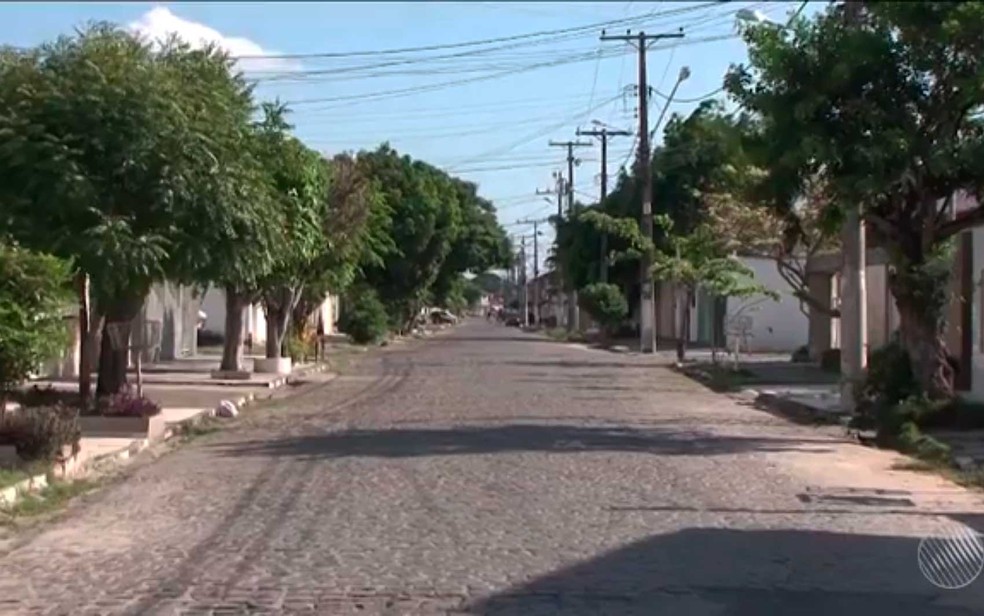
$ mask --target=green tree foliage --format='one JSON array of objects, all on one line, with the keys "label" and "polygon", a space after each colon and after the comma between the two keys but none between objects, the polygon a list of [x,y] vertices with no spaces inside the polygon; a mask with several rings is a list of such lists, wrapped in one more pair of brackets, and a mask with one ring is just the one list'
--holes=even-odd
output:
[{"label": "green tree foliage", "polygon": [[282,105],[268,103],[263,105],[264,117],[259,126],[259,157],[268,175],[271,197],[276,202],[279,217],[272,222],[280,225],[276,263],[260,286],[267,324],[266,357],[271,358],[282,357],[284,350],[284,341],[292,312],[301,298],[305,285],[321,273],[319,257],[323,254],[327,241],[324,230],[328,207],[327,198],[329,182],[328,169],[319,155],[290,134],[291,127],[285,120],[286,109]]},{"label": "green tree foliage", "polygon": [[386,144],[374,151],[360,154],[360,162],[364,162],[368,173],[378,182],[389,217],[388,233],[393,249],[385,253],[379,263],[369,264],[363,268],[363,280],[377,291],[388,312],[393,325],[401,329],[408,327],[436,280],[458,234],[462,216],[458,193],[452,179],[434,167],[405,155],[401,156]]},{"label": "green tree foliage", "polygon": [[603,283],[595,283],[582,288],[578,294],[579,303],[588,313],[591,317],[601,325],[606,336],[610,334],[620,326],[628,314],[628,304],[624,296],[616,285]]},{"label": "green tree foliage", "polygon": [[[703,288],[718,297],[747,297],[755,295],[766,295],[778,301],[778,295],[755,281],[753,271],[742,263],[739,259],[724,252],[720,239],[708,225],[702,224],[686,235],[674,233],[672,220],[664,214],[655,218],[655,224],[665,233],[666,244],[653,253],[653,278],[673,282],[682,289],[684,306],[692,306],[698,289]],[[680,325],[680,331],[677,337],[677,356],[680,361],[684,359],[690,324],[690,310],[684,310]]]},{"label": "green tree foliage", "polygon": [[389,331],[389,317],[385,307],[373,289],[363,285],[357,285],[351,289],[346,299],[340,322],[341,329],[357,344],[368,344],[382,341]]},{"label": "green tree foliage", "polygon": [[[464,298],[462,294],[463,286],[461,275],[466,272],[479,273],[491,269],[509,267],[511,255],[511,246],[503,228],[498,224],[492,203],[477,195],[477,186],[454,178],[453,182],[457,193],[458,205],[461,211],[461,221],[446,257],[431,288],[435,303],[451,309],[450,303],[457,305],[460,312]],[[451,293],[455,293],[454,302],[449,302]]]},{"label": "green tree foliage", "polygon": [[[153,45],[111,25],[99,24],[28,51],[0,53],[0,178],[0,200],[7,215],[0,223],[24,245],[71,260],[80,271],[90,274],[96,307],[105,315],[107,327],[115,324],[125,336],[152,283],[167,278],[194,279],[216,248],[215,238],[233,235],[215,228],[229,225],[242,212],[228,209],[236,199],[216,197],[236,192],[240,184],[238,138],[252,102],[248,86],[231,72],[231,61],[214,47],[196,51],[172,38]],[[126,381],[126,349],[113,349],[110,335],[104,335],[99,370],[99,393],[116,393]]]},{"label": "green tree foliage", "polygon": [[747,28],[744,34],[749,48],[749,66],[734,67],[726,82],[729,93],[758,119],[775,197],[787,204],[807,179],[822,175],[838,208],[858,207],[878,242],[886,248],[891,260],[889,284],[900,314],[900,340],[913,359],[915,377],[933,399],[952,396],[952,372],[945,353],[943,317],[949,268],[945,262],[948,239],[984,220],[984,209],[978,205],[954,219],[952,201],[959,190],[981,199],[984,185],[984,120],[979,113],[984,100],[984,7],[979,3],[923,2],[881,2],[877,3],[837,3],[812,20],[801,20],[786,31],[766,26]]},{"label": "green tree foliage", "polygon": [[13,245],[0,243],[0,415],[4,409],[7,396],[11,389],[17,386],[45,361],[58,356],[64,350],[69,338],[64,316],[72,310],[71,298],[70,269],[64,261],[48,255],[35,253]]},{"label": "green tree foliage", "polygon": [[389,246],[389,238],[376,235],[377,220],[387,216],[377,185],[352,155],[340,154],[325,162],[329,181],[322,225],[323,243],[317,257],[308,268],[309,273],[291,317],[295,337],[305,338],[308,320],[329,294],[342,295],[356,278],[361,263],[378,263]]},{"label": "green tree foliage", "polygon": [[[653,184],[653,210],[655,215],[666,215],[673,223],[675,232],[685,235],[706,220],[707,200],[710,195],[735,192],[748,166],[743,144],[747,119],[727,113],[718,101],[705,101],[687,117],[673,115],[667,123],[662,145],[654,149],[650,171]],[[628,173],[621,173],[614,189],[603,203],[583,207],[578,214],[559,222],[557,259],[569,288],[579,288],[601,280],[602,230],[592,212],[604,215],[623,224],[638,224],[641,214],[641,183],[637,168]],[[613,252],[621,257],[609,267],[609,280],[624,289],[631,290],[632,300],[638,296],[638,247],[624,243],[625,233],[608,234],[609,258]],[[665,243],[662,229],[656,228],[654,238],[659,246]]]}]

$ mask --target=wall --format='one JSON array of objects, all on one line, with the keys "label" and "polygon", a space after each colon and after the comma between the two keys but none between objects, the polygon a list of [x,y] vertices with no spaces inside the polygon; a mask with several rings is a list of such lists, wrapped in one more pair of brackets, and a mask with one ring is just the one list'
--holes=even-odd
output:
[{"label": "wall", "polygon": [[793,296],[791,287],[780,277],[774,260],[752,257],[741,257],[742,262],[753,271],[756,281],[780,295],[779,302],[765,296],[757,296],[745,299],[729,298],[727,303],[726,320],[741,313],[752,318],[751,334],[747,341],[749,352],[792,352],[807,343],[809,323],[807,317],[800,308],[799,301]]},{"label": "wall", "polygon": [[[206,321],[203,329],[217,334],[224,334],[226,313],[224,289],[210,287],[205,294],[202,304],[202,309],[206,314]],[[261,305],[254,304],[247,307],[244,311],[244,331],[246,335],[252,334],[254,348],[265,343],[266,338],[266,321]]]},{"label": "wall", "polygon": [[[147,335],[156,328],[160,333],[159,346],[155,349],[144,349],[142,359],[147,362],[166,360],[192,355],[197,352],[197,331],[198,312],[201,304],[195,290],[189,287],[166,282],[153,285],[139,314],[133,322],[132,336],[143,330]],[[57,378],[73,378],[78,376],[78,368],[80,345],[77,317],[68,318],[72,332],[70,342],[60,356],[45,362],[42,371],[43,376]],[[97,334],[94,340],[93,370],[98,364],[98,351],[101,341]],[[134,363],[135,350],[130,353],[130,363]],[[131,344],[137,344],[138,336],[131,339]],[[159,326],[145,324],[159,322]]]},{"label": "wall", "polygon": [[[197,348],[197,332],[198,312],[202,303],[197,291],[189,287],[167,282],[153,286],[145,302],[141,315],[144,322],[159,324],[143,328],[148,337],[155,328],[160,330],[159,348],[155,351],[150,349],[144,352],[144,359],[148,361],[169,360],[196,354]],[[140,327],[139,317],[134,327]]]}]

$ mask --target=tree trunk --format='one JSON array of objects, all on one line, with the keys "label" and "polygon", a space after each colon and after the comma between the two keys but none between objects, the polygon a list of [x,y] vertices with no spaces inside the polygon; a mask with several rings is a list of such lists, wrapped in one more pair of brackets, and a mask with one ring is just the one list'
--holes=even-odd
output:
[{"label": "tree trunk", "polygon": [[949,361],[944,335],[944,329],[931,319],[926,319],[919,307],[906,296],[895,297],[900,319],[900,342],[909,355],[914,377],[929,397],[938,400],[951,399],[954,395],[954,371]]},{"label": "tree trunk", "polygon": [[266,357],[270,359],[282,357],[282,341],[283,336],[279,326],[282,320],[278,312],[268,309],[266,313]]},{"label": "tree trunk", "polygon": [[89,334],[90,304],[89,279],[87,273],[79,272],[76,278],[77,289],[79,304],[78,320],[79,342],[79,373],[78,378],[80,406],[83,410],[88,408],[91,395],[91,340]]},{"label": "tree trunk", "polygon": [[243,370],[243,317],[247,302],[243,294],[229,288],[225,288],[225,304],[226,312],[225,316],[223,354],[220,366],[220,370],[238,372]]},{"label": "tree trunk", "polygon": [[[139,313],[143,303],[143,295],[136,298],[118,299],[106,306],[100,352],[97,391],[98,397],[119,393],[127,384],[127,372],[129,356],[129,345],[133,321]],[[113,348],[113,337],[108,332],[114,327],[119,328],[121,334],[119,337],[123,343],[120,348]]]},{"label": "tree trunk", "polygon": [[949,269],[951,265],[944,256],[940,263],[929,260],[914,265],[898,263],[889,277],[889,283],[900,317],[899,334],[900,342],[909,355],[913,374],[921,388],[931,399],[938,400],[952,399],[954,395],[954,370],[949,361],[944,335],[945,331],[944,311],[949,300]]},{"label": "tree trunk", "polygon": [[683,362],[685,358],[685,354],[690,326],[690,309],[692,298],[692,294],[690,290],[686,290],[684,296],[684,303],[682,308],[680,323],[680,328],[676,348],[677,361]]}]

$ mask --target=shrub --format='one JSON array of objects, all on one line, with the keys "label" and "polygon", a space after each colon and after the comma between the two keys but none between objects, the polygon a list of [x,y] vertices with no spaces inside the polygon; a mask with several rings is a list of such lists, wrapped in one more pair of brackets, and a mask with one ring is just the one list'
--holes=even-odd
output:
[{"label": "shrub", "polygon": [[795,350],[792,354],[791,358],[791,362],[796,363],[806,363],[810,361],[810,353],[808,345],[803,345]]},{"label": "shrub", "polygon": [[361,288],[352,292],[344,306],[339,324],[342,331],[348,335],[355,344],[364,344],[377,343],[383,340],[389,332],[387,311],[374,290],[366,288]]},{"label": "shrub", "polygon": [[900,428],[898,434],[894,439],[894,446],[900,451],[927,461],[942,463],[950,462],[951,456],[951,451],[950,447],[930,436],[922,433],[914,422],[909,421],[903,424]]},{"label": "shrub", "polygon": [[42,388],[37,385],[34,385],[27,389],[15,392],[10,397],[25,408],[54,406],[58,405],[77,406],[79,398],[76,390],[59,390],[49,385]]},{"label": "shrub", "polygon": [[587,311],[592,318],[599,323],[606,333],[611,333],[621,325],[628,313],[628,305],[626,299],[617,285],[604,283],[595,283],[582,288],[579,292],[579,302],[582,308]]},{"label": "shrub", "polygon": [[919,386],[913,374],[909,355],[896,338],[870,355],[862,392],[864,398],[880,405],[893,405],[920,394]]},{"label": "shrub", "polygon": [[65,312],[71,307],[71,293],[69,268],[64,262],[52,256],[34,253],[21,248],[0,243],[0,408],[2,408],[6,395],[23,381],[46,360],[56,356],[64,349],[68,339],[68,331],[64,319]]},{"label": "shrub", "polygon": [[288,337],[287,342],[287,348],[288,354],[294,363],[298,363],[304,361],[310,357],[314,357],[317,342],[315,337],[311,336],[304,338],[295,333]]},{"label": "shrub", "polygon": [[19,457],[26,462],[54,462],[62,453],[63,447],[71,445],[74,453],[78,451],[78,444],[81,437],[81,431],[76,410],[60,406],[23,409],[6,417],[0,425],[0,443],[14,445]]},{"label": "shrub", "polygon": [[161,406],[156,402],[144,396],[138,396],[133,388],[126,387],[116,393],[99,400],[98,409],[98,414],[104,416],[149,417],[156,415],[161,412]]}]

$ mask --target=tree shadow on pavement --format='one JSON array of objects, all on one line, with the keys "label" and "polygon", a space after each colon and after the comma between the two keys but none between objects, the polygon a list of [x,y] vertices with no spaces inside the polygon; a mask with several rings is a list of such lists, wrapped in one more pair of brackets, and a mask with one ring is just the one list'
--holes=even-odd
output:
[{"label": "tree shadow on pavement", "polygon": [[984,579],[961,590],[941,590],[921,575],[917,557],[919,537],[898,537],[795,530],[737,530],[713,528],[692,528],[671,534],[655,536],[553,572],[466,606],[463,613],[506,616],[605,614],[620,615],[754,616],[777,615],[818,616],[841,615],[966,616],[979,613],[984,601]]},{"label": "tree shadow on pavement", "polygon": [[291,457],[307,459],[357,457],[403,458],[408,457],[465,455],[531,451],[576,453],[581,452],[631,452],[658,455],[727,455],[749,451],[772,452],[795,451],[819,453],[830,451],[821,445],[832,443],[830,439],[731,436],[698,431],[680,431],[593,426],[515,424],[502,426],[459,427],[444,429],[401,429],[355,430],[213,445],[222,455],[248,457],[256,456]]}]

